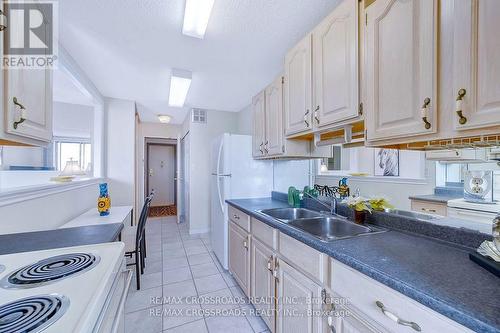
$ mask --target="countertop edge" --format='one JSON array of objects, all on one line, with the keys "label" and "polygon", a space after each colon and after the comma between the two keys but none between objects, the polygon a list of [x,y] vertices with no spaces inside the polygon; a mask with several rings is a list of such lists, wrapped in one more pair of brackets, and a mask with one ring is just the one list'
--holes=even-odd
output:
[{"label": "countertop edge", "polygon": [[445,302],[440,301],[427,294],[416,289],[395,278],[381,272],[360,262],[353,257],[341,254],[335,251],[325,251],[320,247],[315,245],[315,240],[311,237],[304,234],[300,236],[298,231],[293,232],[278,222],[261,214],[256,211],[247,209],[233,200],[226,200],[227,203],[268,225],[279,230],[285,234],[331,257],[388,287],[400,293],[450,319],[472,330],[484,332],[498,332],[498,329],[490,325],[455,308],[451,305]]}]

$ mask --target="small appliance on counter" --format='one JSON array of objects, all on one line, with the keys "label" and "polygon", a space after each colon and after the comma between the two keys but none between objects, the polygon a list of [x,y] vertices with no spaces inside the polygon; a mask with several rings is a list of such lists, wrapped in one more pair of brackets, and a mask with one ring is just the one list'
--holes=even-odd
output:
[{"label": "small appliance on counter", "polygon": [[464,186],[464,197],[465,201],[469,202],[478,203],[493,203],[493,171],[467,171],[465,175]]}]

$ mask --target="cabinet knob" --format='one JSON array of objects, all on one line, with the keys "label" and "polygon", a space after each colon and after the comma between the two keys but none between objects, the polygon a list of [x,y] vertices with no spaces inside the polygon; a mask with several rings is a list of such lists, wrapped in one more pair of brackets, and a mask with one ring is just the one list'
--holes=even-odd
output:
[{"label": "cabinet knob", "polygon": [[420,332],[421,330],[420,326],[414,322],[404,320],[400,318],[395,314],[387,310],[382,302],[378,301],[376,301],[377,308],[378,306],[384,315],[398,324],[405,326],[411,327],[414,331]]},{"label": "cabinet knob", "polygon": [[456,99],[456,112],[459,117],[459,124],[462,125],[466,124],[467,120],[467,119],[463,114],[463,98],[464,98],[466,94],[466,90],[462,88],[458,91],[458,95]]},{"label": "cabinet knob", "polygon": [[13,128],[16,129],[17,129],[18,125],[22,124],[27,118],[26,112],[26,108],[19,102],[18,101],[17,97],[13,97],[13,101],[14,105],[18,107],[20,110],[20,116],[19,120],[14,122],[13,124]]},{"label": "cabinet knob", "polygon": [[431,99],[427,97],[424,99],[424,103],[421,110],[421,116],[423,121],[424,121],[426,130],[427,129],[429,129],[432,127],[431,124],[428,119],[429,119],[429,106],[431,102]]}]

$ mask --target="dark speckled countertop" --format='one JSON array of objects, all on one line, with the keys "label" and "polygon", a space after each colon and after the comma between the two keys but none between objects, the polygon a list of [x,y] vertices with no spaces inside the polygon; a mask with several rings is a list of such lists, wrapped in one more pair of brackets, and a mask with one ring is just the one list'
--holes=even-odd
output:
[{"label": "dark speckled countertop", "polygon": [[244,199],[227,200],[228,203],[288,235],[324,253],[393,289],[413,299],[443,315],[477,332],[500,332],[500,279],[469,260],[468,254],[471,249],[457,246],[435,239],[392,230],[388,232],[335,241],[330,243],[322,242],[306,233],[292,228],[287,225],[257,212],[262,209],[288,207],[288,203],[270,198]]},{"label": "dark speckled countertop", "polygon": [[426,201],[430,202],[445,203],[445,204],[450,200],[459,198],[464,196],[448,195],[434,194],[431,194],[427,195],[420,195],[410,196],[409,199],[412,200]]}]

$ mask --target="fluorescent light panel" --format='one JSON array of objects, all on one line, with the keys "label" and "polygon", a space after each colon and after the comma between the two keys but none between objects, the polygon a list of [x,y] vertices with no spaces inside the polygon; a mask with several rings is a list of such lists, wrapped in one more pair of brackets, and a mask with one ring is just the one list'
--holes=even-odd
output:
[{"label": "fluorescent light panel", "polygon": [[214,2],[214,0],[186,0],[186,4],[184,17],[183,30],[182,29],[183,34],[189,36],[201,39],[203,39],[205,34],[210,17]]},{"label": "fluorescent light panel", "polygon": [[168,115],[158,115],[158,118],[161,123],[170,123],[171,119],[172,118]]},{"label": "fluorescent light panel", "polygon": [[186,99],[187,94],[189,90],[191,82],[191,72],[187,71],[177,70],[173,70],[171,77],[169,97],[169,106],[176,107],[183,107]]}]

